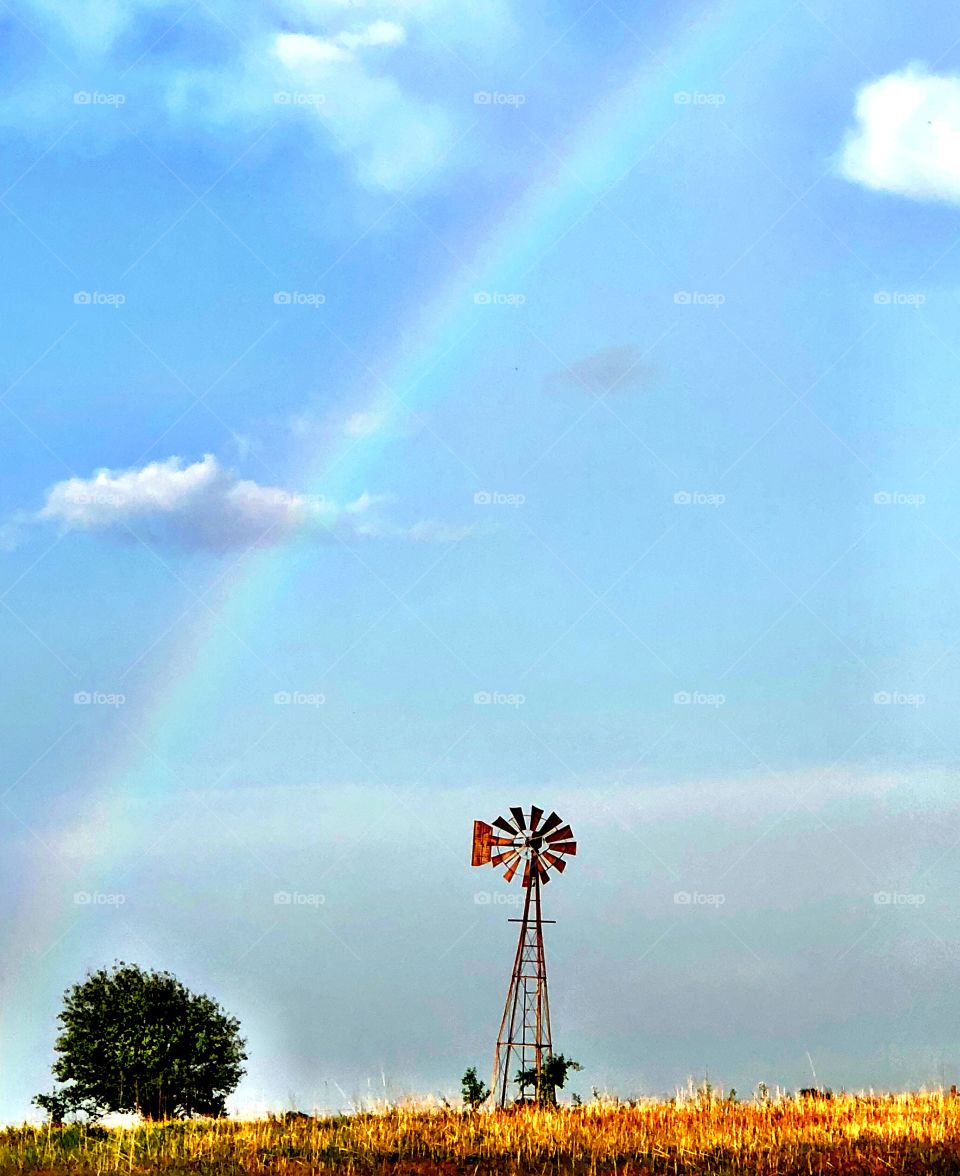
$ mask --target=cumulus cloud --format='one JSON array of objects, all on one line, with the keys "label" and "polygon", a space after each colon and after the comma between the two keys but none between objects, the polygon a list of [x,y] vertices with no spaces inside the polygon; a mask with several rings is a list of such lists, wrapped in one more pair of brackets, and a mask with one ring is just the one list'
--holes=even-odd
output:
[{"label": "cumulus cloud", "polygon": [[584,357],[558,372],[551,378],[550,383],[555,386],[572,387],[594,396],[601,396],[638,390],[649,385],[653,372],[643,361],[640,349],[630,344],[607,347]]},{"label": "cumulus cloud", "polygon": [[210,454],[189,465],[176,457],[125,470],[100,469],[90,478],[73,477],[53,485],[35,518],[37,522],[58,524],[65,529],[98,532],[197,550],[223,551],[276,545],[295,536],[344,541],[385,538],[419,541],[451,541],[463,538],[467,531],[424,520],[406,528],[377,518],[374,510],[387,500],[367,493],[341,505],[320,495],[303,494],[241,478]]},{"label": "cumulus cloud", "polygon": [[960,77],[930,73],[923,65],[915,64],[866,84],[856,95],[856,127],[848,133],[840,162],[841,172],[846,178],[876,190],[887,191],[920,200],[960,203]]}]

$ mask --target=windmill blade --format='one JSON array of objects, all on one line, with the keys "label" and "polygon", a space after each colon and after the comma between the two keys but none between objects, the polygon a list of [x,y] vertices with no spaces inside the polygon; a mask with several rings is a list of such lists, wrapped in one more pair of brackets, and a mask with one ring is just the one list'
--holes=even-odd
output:
[{"label": "windmill blade", "polygon": [[567,824],[561,828],[550,834],[546,839],[548,843],[552,844],[556,842],[572,839],[573,835],[572,829]]},{"label": "windmill blade", "polygon": [[563,853],[572,855],[576,855],[577,849],[577,843],[573,841],[568,842],[557,845],[551,845],[551,850],[556,853]]},{"label": "windmill blade", "polygon": [[498,866],[502,863],[506,861],[509,865],[514,858],[519,858],[519,854],[514,850],[492,856],[491,863],[494,866]]},{"label": "windmill blade", "polygon": [[526,826],[524,814],[522,808],[518,807],[511,807],[510,811],[520,831],[525,830]]},{"label": "windmill blade", "polygon": [[531,884],[531,865],[530,861],[527,861],[524,871],[522,882],[523,887],[528,888]]},{"label": "windmill blade", "polygon": [[552,811],[544,823],[539,829],[539,833],[544,836],[561,824],[561,819],[555,811]]},{"label": "windmill blade", "polygon": [[493,822],[494,826],[515,836],[518,831],[517,827],[510,823],[504,817],[497,817]]},{"label": "windmill blade", "polygon": [[512,881],[518,870],[521,860],[520,856],[516,854],[516,859],[509,865],[504,874],[504,880],[508,882]]},{"label": "windmill blade", "polygon": [[566,861],[561,857],[559,857],[550,852],[545,852],[543,856],[550,866],[556,868],[561,873],[566,869]]},{"label": "windmill blade", "polygon": [[543,814],[543,810],[536,806],[532,806],[530,816],[530,832],[536,832],[537,830],[539,821]]},{"label": "windmill blade", "polygon": [[550,881],[550,876],[545,866],[541,862],[537,861],[536,864],[536,869],[541,882],[545,884]]},{"label": "windmill blade", "polygon": [[491,836],[489,839],[489,844],[495,846],[515,846],[517,839],[516,837],[495,837]]}]

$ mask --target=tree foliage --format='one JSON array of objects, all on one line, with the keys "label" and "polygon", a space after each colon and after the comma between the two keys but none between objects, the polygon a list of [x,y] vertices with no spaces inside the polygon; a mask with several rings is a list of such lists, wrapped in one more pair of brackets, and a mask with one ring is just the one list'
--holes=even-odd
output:
[{"label": "tree foliage", "polygon": [[225,1113],[225,1101],[244,1073],[245,1043],[239,1036],[239,1021],[225,1013],[211,997],[192,993],[169,972],[146,971],[135,965],[119,963],[112,970],[99,970],[65,992],[53,1073],[61,1088],[33,1100],[59,1122],[67,1112],[83,1111],[94,1117],[107,1111],[136,1112],[151,1120]]},{"label": "tree foliage", "polygon": [[549,1054],[542,1060],[539,1077],[535,1067],[525,1070],[518,1071],[515,1080],[520,1088],[522,1098],[528,1088],[532,1088],[536,1101],[543,1105],[556,1106],[556,1091],[563,1088],[569,1072],[583,1070],[581,1064],[572,1059],[567,1059],[564,1054],[556,1055]]},{"label": "tree foliage", "polygon": [[476,1067],[469,1067],[462,1078],[461,1091],[464,1104],[477,1111],[489,1095],[490,1091],[478,1077]]}]

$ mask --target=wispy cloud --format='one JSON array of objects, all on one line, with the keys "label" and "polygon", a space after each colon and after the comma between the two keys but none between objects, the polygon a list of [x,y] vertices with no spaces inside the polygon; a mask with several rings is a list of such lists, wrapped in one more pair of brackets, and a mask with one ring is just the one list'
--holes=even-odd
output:
[{"label": "wispy cloud", "polygon": [[585,356],[553,374],[548,384],[553,387],[571,387],[594,396],[623,393],[640,389],[649,385],[653,377],[652,370],[644,361],[640,349],[630,344],[609,346]]},{"label": "wispy cloud", "polygon": [[[439,165],[447,147],[460,138],[474,113],[464,100],[463,67],[456,64],[457,85],[450,76],[460,52],[484,58],[504,27],[506,6],[495,0],[481,20],[464,20],[469,4],[383,0],[355,4],[285,0],[261,6],[229,0],[216,6],[171,4],[168,0],[80,0],[66,7],[47,0],[23,0],[21,24],[10,19],[4,31],[23,40],[29,67],[21,69],[0,101],[0,124],[47,134],[72,122],[71,139],[92,139],[101,145],[127,133],[124,123],[140,133],[164,130],[183,137],[201,131],[242,138],[278,125],[296,128],[324,154],[339,156],[359,181],[370,189],[403,189]],[[101,101],[74,102],[74,93],[101,95]]]}]

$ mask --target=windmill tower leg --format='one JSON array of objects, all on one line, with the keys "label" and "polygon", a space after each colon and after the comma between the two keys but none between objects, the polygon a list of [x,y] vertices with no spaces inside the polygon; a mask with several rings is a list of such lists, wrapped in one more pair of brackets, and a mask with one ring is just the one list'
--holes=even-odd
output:
[{"label": "windmill tower leg", "polygon": [[540,879],[534,872],[526,892],[522,919],[516,920],[521,926],[511,978],[496,1047],[491,1085],[491,1100],[495,1107],[504,1108],[507,1103],[511,1080],[516,1070],[535,1070],[537,1076],[536,1099],[541,1102],[540,1075],[544,1059],[550,1054],[552,1047],[541,908]]}]

